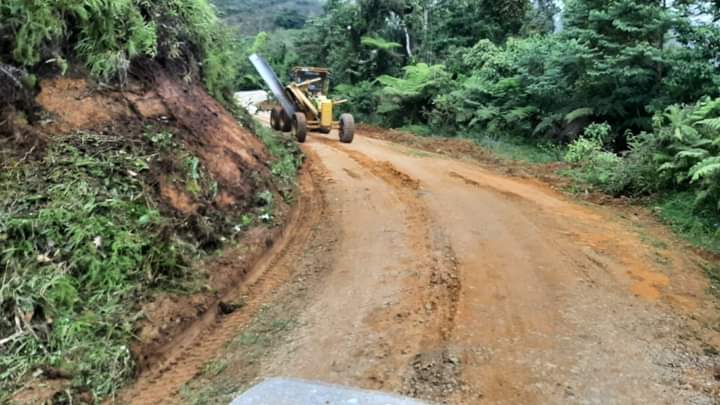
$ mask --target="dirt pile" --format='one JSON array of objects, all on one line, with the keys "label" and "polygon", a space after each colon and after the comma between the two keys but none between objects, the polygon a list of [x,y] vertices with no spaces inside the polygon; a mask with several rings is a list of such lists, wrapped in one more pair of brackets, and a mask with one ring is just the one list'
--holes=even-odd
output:
[{"label": "dirt pile", "polygon": [[[43,80],[37,102],[47,113],[46,132],[59,132],[64,133],[93,128],[121,119],[131,119],[164,123],[182,129],[183,141],[202,161],[219,184],[220,190],[214,202],[223,207],[251,201],[255,192],[269,176],[267,165],[268,156],[262,143],[249,131],[241,127],[229,113],[197,84],[187,84],[158,71],[151,86],[132,82],[125,91],[102,91],[90,88],[87,81],[82,78],[56,78]],[[162,180],[163,195],[182,213],[189,214],[197,209],[182,192]]]}]

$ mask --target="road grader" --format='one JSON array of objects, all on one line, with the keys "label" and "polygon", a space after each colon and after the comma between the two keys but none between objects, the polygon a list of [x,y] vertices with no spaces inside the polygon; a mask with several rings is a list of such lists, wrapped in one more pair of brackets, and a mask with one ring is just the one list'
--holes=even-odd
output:
[{"label": "road grader", "polygon": [[297,67],[292,70],[291,82],[283,86],[270,66],[260,55],[254,54],[250,56],[250,61],[268,86],[280,105],[275,107],[271,110],[270,123],[273,129],[286,132],[290,131],[299,143],[305,142],[308,132],[313,131],[323,133],[329,133],[334,129],[338,130],[340,142],[351,143],[354,137],[355,124],[353,116],[347,113],[341,114],[338,121],[333,120],[334,107],[348,101],[346,100],[333,100],[328,97],[330,82],[330,71],[324,68],[310,67]]}]

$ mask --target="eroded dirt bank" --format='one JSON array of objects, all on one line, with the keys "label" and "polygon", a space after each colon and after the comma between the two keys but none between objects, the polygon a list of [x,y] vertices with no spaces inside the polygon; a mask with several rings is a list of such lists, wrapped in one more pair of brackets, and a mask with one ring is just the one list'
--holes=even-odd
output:
[{"label": "eroded dirt bank", "polygon": [[[211,352],[187,353],[197,365],[176,381],[168,403],[225,403],[243,389],[265,377],[281,376],[305,378],[405,394],[442,403],[717,403],[720,386],[717,380],[718,313],[701,268],[702,261],[639,212],[579,204],[537,181],[503,176],[473,164],[407,148],[381,140],[364,138],[361,133],[353,145],[340,145],[334,137],[312,134],[305,148],[313,165],[313,189],[321,199],[288,244],[261,273],[266,275],[241,290],[248,304],[238,311],[238,319]],[[150,380],[143,392],[160,392]]]}]

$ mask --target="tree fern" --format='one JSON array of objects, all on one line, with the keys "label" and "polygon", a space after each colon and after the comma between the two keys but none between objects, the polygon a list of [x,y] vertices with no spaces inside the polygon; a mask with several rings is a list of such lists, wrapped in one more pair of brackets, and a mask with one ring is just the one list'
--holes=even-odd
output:
[{"label": "tree fern", "polygon": [[386,40],[382,38],[378,37],[366,36],[361,37],[361,45],[371,48],[389,52],[395,49],[403,47],[398,43]]},{"label": "tree fern", "polygon": [[517,107],[510,110],[502,117],[508,122],[517,121],[521,121],[526,120],[539,110],[534,106],[524,106],[522,107]]},{"label": "tree fern", "polygon": [[685,159],[689,158],[696,159],[700,159],[704,158],[709,155],[709,151],[704,149],[696,148],[690,149],[685,149],[677,153],[676,156],[677,159]]},{"label": "tree fern", "polygon": [[584,107],[580,108],[574,110],[567,114],[566,114],[564,118],[567,123],[570,123],[580,118],[590,116],[594,113],[594,108]]},{"label": "tree fern", "polygon": [[689,172],[689,176],[691,177],[691,182],[695,182],[702,179],[711,177],[715,177],[720,176],[720,156],[715,156],[703,160],[692,167]]},{"label": "tree fern", "polygon": [[698,121],[698,124],[703,125],[715,131],[720,131],[720,117],[717,117],[713,118],[708,118]]}]

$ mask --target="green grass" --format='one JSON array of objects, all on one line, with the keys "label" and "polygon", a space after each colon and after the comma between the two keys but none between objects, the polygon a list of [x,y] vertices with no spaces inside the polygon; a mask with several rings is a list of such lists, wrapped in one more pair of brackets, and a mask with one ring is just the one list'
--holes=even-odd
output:
[{"label": "green grass", "polygon": [[[555,144],[547,142],[543,143],[534,143],[523,138],[504,135],[493,135],[469,133],[459,133],[455,136],[462,138],[469,139],[473,141],[482,148],[490,150],[498,156],[504,159],[527,162],[534,164],[544,164],[562,161],[565,153],[565,147]],[[397,128],[401,131],[411,133],[417,136],[426,137],[434,137],[439,132],[426,125],[414,124]]]},{"label": "green grass", "polygon": [[[273,175],[279,182],[282,190],[291,188],[295,183],[298,170],[303,163],[304,157],[297,144],[292,138],[280,132],[271,129],[262,125],[258,122],[254,122],[254,127],[255,133],[266,147],[273,159],[270,165],[271,171]],[[283,197],[287,198],[284,191]]]},{"label": "green grass", "polygon": [[434,135],[436,133],[429,126],[420,124],[411,124],[413,125],[408,125],[398,128],[399,131],[407,132],[418,136],[425,137],[429,137]]},{"label": "green grass", "polygon": [[531,143],[523,139],[504,136],[497,136],[482,135],[469,137],[482,147],[490,150],[502,158],[536,164],[543,164],[561,161],[565,149],[561,146],[549,143]]},{"label": "green grass", "polygon": [[193,189],[197,197],[211,199],[217,187],[196,158],[173,140],[170,133],[151,133],[140,139],[83,133],[61,138],[56,136],[39,159],[7,160],[0,169],[0,268],[0,339],[8,339],[0,359],[0,402],[4,402],[11,391],[38,369],[49,367],[61,370],[72,377],[72,389],[91,391],[96,399],[112,395],[134,372],[134,363],[129,350],[139,312],[138,304],[159,290],[188,291],[199,284],[189,270],[190,261],[205,253],[185,223],[160,205],[155,194],[153,171],[173,171],[163,154],[179,160],[175,180]]},{"label": "green grass", "polygon": [[694,245],[720,255],[720,215],[717,211],[703,210],[698,211],[695,205],[695,194],[688,192],[679,192],[665,195],[658,197],[653,206],[660,219],[671,227],[671,229]]}]

